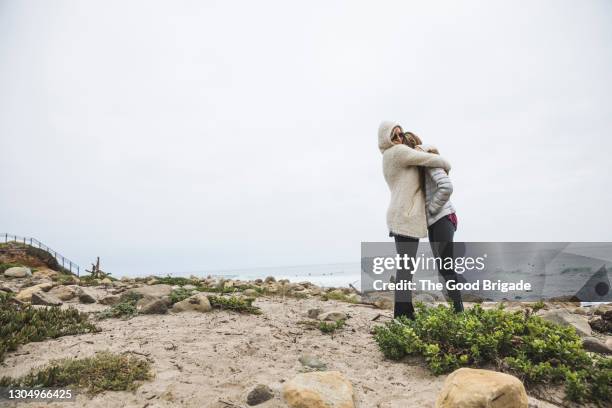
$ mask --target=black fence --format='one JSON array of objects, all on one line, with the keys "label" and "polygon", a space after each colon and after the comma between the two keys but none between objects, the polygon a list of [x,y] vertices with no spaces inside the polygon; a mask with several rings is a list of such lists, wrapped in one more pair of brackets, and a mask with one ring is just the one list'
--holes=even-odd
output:
[{"label": "black fence", "polygon": [[0,236],[0,239],[3,239],[5,243],[14,242],[21,243],[44,250],[54,257],[61,266],[72,273],[76,273],[77,276],[80,276],[80,266],[65,257],[41,242],[34,238],[28,237],[22,237],[6,233],[5,233]]}]

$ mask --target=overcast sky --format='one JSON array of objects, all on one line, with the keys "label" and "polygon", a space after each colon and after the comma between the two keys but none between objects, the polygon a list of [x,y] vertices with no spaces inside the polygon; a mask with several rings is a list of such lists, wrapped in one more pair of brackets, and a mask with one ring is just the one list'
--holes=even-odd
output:
[{"label": "overcast sky", "polygon": [[454,202],[459,218],[457,241],[608,241],[612,239],[612,1],[306,1],[0,1],[0,231],[35,237],[86,267],[99,254],[105,269],[116,275],[359,261],[360,241],[388,241],[385,217],[389,194],[383,178],[376,132],[381,119],[396,120],[438,148],[453,166]]}]

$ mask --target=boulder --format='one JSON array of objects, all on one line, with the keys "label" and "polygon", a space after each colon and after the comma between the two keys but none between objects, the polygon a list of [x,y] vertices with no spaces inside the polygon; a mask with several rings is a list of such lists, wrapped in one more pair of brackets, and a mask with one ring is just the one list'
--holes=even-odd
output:
[{"label": "boulder", "polygon": [[40,291],[49,291],[52,287],[52,283],[42,283],[40,284],[24,288],[15,296],[16,299],[23,302],[30,302],[33,293]]},{"label": "boulder", "polygon": [[253,390],[251,390],[247,396],[247,405],[252,406],[258,405],[273,398],[274,394],[271,388],[266,385],[261,384],[256,386]]},{"label": "boulder", "polygon": [[60,300],[65,301],[71,300],[77,296],[79,289],[77,286],[71,286],[61,285],[55,287],[51,289],[49,293]]},{"label": "boulder", "polygon": [[517,378],[511,375],[488,370],[464,368],[460,368],[449,375],[446,379],[436,401],[435,408],[528,408],[528,398],[522,382]]},{"label": "boulder", "polygon": [[137,311],[142,314],[163,314],[167,313],[168,309],[166,302],[163,298],[151,297],[145,297],[138,300],[136,307]]},{"label": "boulder", "polygon": [[96,303],[97,301],[97,297],[93,291],[88,288],[79,288],[78,297],[80,302],[86,304]]},{"label": "boulder", "polygon": [[582,337],[592,335],[592,330],[586,317],[579,315],[573,314],[563,309],[554,309],[552,310],[544,311],[538,315],[543,319],[563,326],[571,326],[575,328],[577,333]]},{"label": "boulder", "polygon": [[24,278],[32,275],[30,268],[26,267],[12,267],[5,270],[3,275],[6,277],[15,278]]},{"label": "boulder", "polygon": [[112,306],[120,302],[121,301],[121,297],[117,294],[109,294],[111,295],[106,295],[101,297],[98,301],[100,304]]},{"label": "boulder", "polygon": [[318,308],[312,308],[307,311],[307,316],[312,319],[317,319],[322,312],[322,309]]},{"label": "boulder", "polygon": [[301,356],[300,355],[299,361],[303,366],[312,369],[322,371],[326,370],[327,368],[326,364],[315,356],[309,354],[305,354]]},{"label": "boulder", "polygon": [[599,316],[589,321],[589,324],[592,329],[602,333],[611,333],[612,331],[612,321],[610,320],[606,320]]},{"label": "boulder", "polygon": [[338,371],[326,371],[322,372],[311,372],[298,374],[284,385],[282,393],[283,397],[290,408],[354,408],[353,393],[353,388],[351,383]]},{"label": "boulder", "polygon": [[390,299],[385,297],[376,297],[373,301],[374,306],[375,306],[380,309],[393,309],[393,300]]},{"label": "boulder", "polygon": [[604,354],[612,354],[612,350],[609,345],[595,337],[591,337],[587,336],[587,337],[582,338],[583,348],[587,351]]},{"label": "boulder", "polygon": [[255,289],[249,288],[245,290],[244,289],[243,293],[245,296],[250,297],[255,297],[259,296],[259,294]]},{"label": "boulder", "polygon": [[154,284],[156,285],[145,286],[134,288],[129,290],[129,292],[134,293],[140,294],[144,297],[148,296],[153,297],[160,297],[167,296],[171,294],[173,290],[171,285],[165,284]]},{"label": "boulder", "polygon": [[48,268],[44,268],[33,272],[32,276],[36,278],[45,278],[52,279],[57,276],[61,274],[60,273],[54,270]]},{"label": "boulder", "polygon": [[206,295],[202,293],[197,294],[193,295],[188,298],[174,304],[171,310],[172,312],[195,311],[202,312],[202,313],[211,311],[212,307]]},{"label": "boulder", "polygon": [[348,317],[346,313],[341,311],[328,311],[330,312],[326,312],[319,315],[319,320],[324,321],[332,321],[336,322],[342,320],[346,320]]},{"label": "boulder", "polygon": [[106,277],[99,282],[103,285],[108,286],[112,285],[113,281],[110,278]]},{"label": "boulder", "polygon": [[31,294],[31,303],[34,305],[57,306],[60,306],[63,302],[49,293],[41,291],[38,291]]}]

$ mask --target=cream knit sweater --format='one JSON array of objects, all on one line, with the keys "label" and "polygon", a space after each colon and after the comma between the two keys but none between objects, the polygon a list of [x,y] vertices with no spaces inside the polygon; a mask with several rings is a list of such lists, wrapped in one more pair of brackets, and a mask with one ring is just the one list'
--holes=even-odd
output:
[{"label": "cream knit sweater", "polygon": [[387,225],[390,233],[416,238],[421,238],[427,236],[427,219],[425,205],[424,189],[421,183],[418,166],[443,168],[450,171],[450,165],[442,156],[415,150],[403,144],[394,145],[391,141],[391,135],[393,128],[400,125],[394,122],[384,121],[379,125],[378,136],[379,149],[383,155],[383,173],[391,193],[391,198],[387,213]]}]

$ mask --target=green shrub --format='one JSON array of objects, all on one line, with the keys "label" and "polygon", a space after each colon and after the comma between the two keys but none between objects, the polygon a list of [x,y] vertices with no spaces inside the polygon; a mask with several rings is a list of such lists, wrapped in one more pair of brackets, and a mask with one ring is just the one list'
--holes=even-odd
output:
[{"label": "green shrub", "polygon": [[192,291],[191,290],[187,290],[181,287],[180,288],[174,289],[169,296],[170,300],[172,304],[179,302],[191,296],[192,295]]},{"label": "green shrub", "polygon": [[345,324],[345,320],[342,319],[335,322],[324,322],[326,321],[319,322],[318,327],[321,332],[328,334],[332,334],[337,330],[343,328]]},{"label": "green shrub", "polygon": [[254,299],[246,298],[241,298],[234,296],[228,297],[209,295],[208,298],[210,303],[213,308],[224,309],[235,311],[241,313],[247,313],[254,314],[258,315],[262,313],[260,308],[252,305]]},{"label": "green shrub", "polygon": [[34,369],[24,376],[16,379],[6,377],[0,378],[0,386],[7,387],[62,387],[73,386],[86,389],[91,395],[104,391],[117,391],[134,390],[140,386],[141,382],[152,378],[149,362],[128,355],[114,354],[107,352],[101,352],[92,357],[80,359],[66,359],[53,361],[41,369]]},{"label": "green shrub", "polygon": [[428,366],[434,374],[443,374],[464,366],[480,366],[491,363],[517,376],[528,385],[540,383],[556,383],[565,382],[567,398],[576,401],[609,401],[612,396],[612,359],[589,354],[583,349],[581,340],[572,327],[563,327],[543,320],[531,312],[505,312],[502,307],[491,310],[484,310],[479,305],[458,314],[450,308],[441,305],[435,308],[427,308],[419,304],[413,320],[400,318],[375,328],[374,337],[384,355],[389,358],[398,360],[407,355],[419,355],[424,356]]},{"label": "green shrub", "polygon": [[121,318],[128,319],[133,317],[137,314],[137,310],[136,305],[138,300],[142,298],[142,295],[135,293],[131,292],[127,292],[122,295],[120,302],[98,313],[97,315],[99,319],[114,318],[123,317]]},{"label": "green shrub", "polygon": [[35,308],[29,305],[22,305],[12,302],[9,296],[0,291],[0,362],[4,359],[6,352],[16,350],[19,345],[51,338],[100,331],[97,327],[88,321],[88,315],[80,312],[74,308],[62,309],[56,307],[42,308]]}]

